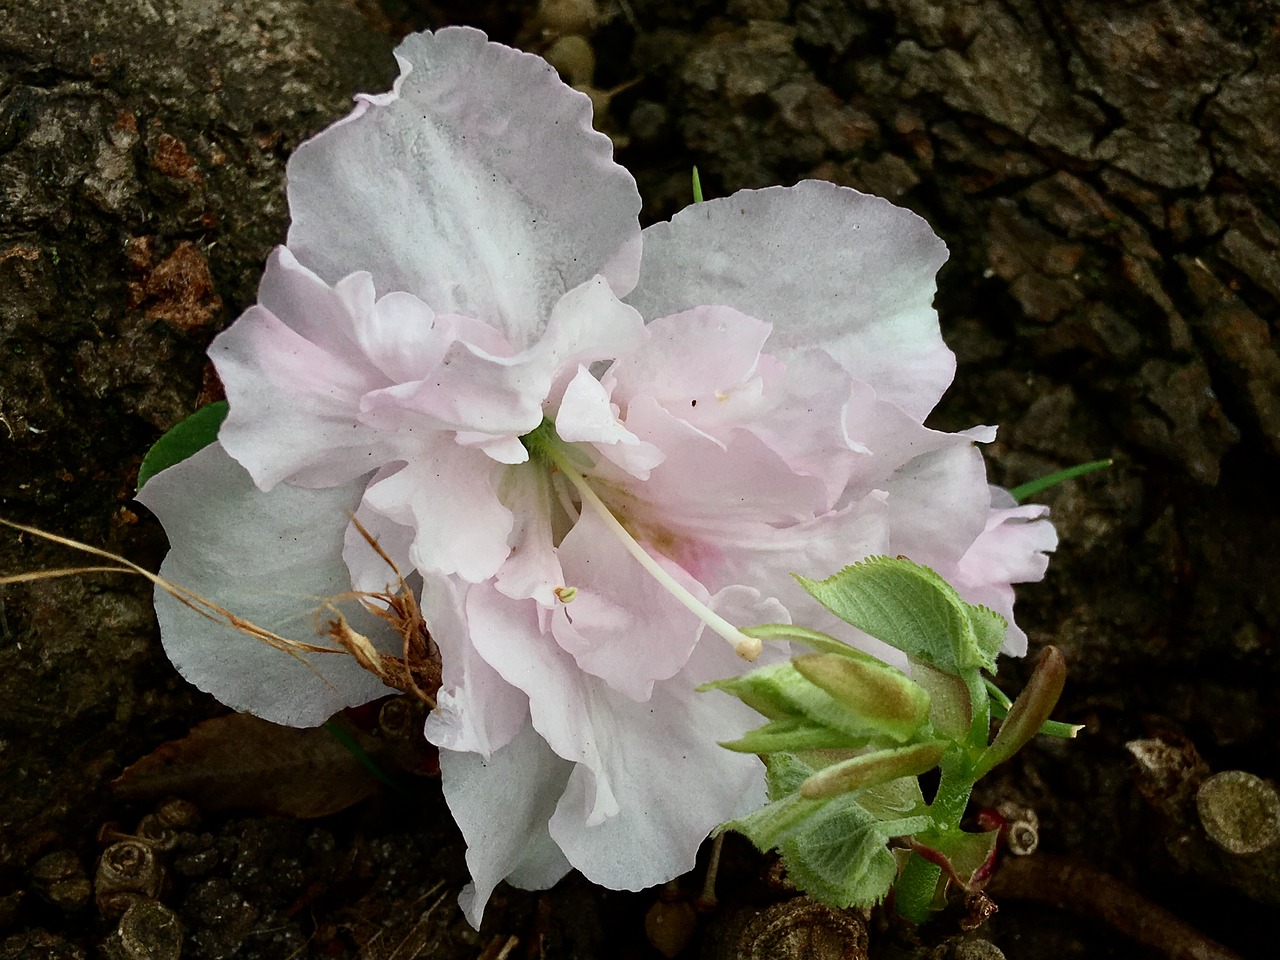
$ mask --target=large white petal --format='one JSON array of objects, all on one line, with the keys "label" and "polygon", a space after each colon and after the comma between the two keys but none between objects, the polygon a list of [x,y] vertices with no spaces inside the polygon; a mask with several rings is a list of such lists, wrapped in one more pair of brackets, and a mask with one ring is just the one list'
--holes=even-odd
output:
[{"label": "large white petal", "polygon": [[[763,799],[763,768],[756,756],[734,753],[719,746],[719,741],[735,739],[760,722],[759,714],[723,694],[694,692],[699,683],[741,672],[747,665],[716,637],[705,635],[685,670],[670,680],[657,684],[649,701],[637,703],[595,679],[583,678],[593,738],[603,745],[598,773],[581,764],[574,771],[550,824],[550,832],[572,864],[590,880],[612,889],[637,890],[660,883],[693,869],[699,845],[716,826]],[[619,802],[617,813],[602,820],[593,816],[595,780],[606,779]]]},{"label": "large white petal", "polygon": [[[340,487],[310,490],[280,484],[267,494],[257,489],[249,475],[216,443],[150,479],[137,498],[161,519],[172,547],[159,573],[259,626],[294,640],[336,646],[315,629],[324,619],[314,617],[324,599],[351,592],[351,580],[342,557],[344,532],[364,486],[364,478]],[[182,676],[230,707],[290,726],[316,726],[343,708],[364,703],[392,692],[345,653],[290,655],[204,617],[157,588],[155,603],[165,650]],[[400,640],[378,620],[349,603],[343,607],[353,626],[389,652],[399,652]]]},{"label": "large white petal", "polygon": [[640,199],[633,178],[612,160],[612,142],[592,129],[590,100],[562,83],[545,60],[487,41],[483,33],[467,27],[408,36],[396,51],[403,72],[391,94],[359,98],[355,112],[298,148],[287,166],[292,223],[287,242],[301,260],[331,282],[360,269],[371,272],[380,294],[399,289],[418,295],[439,313],[461,313],[495,323],[518,350],[535,343],[559,297],[599,272],[620,297],[633,288],[638,268]]},{"label": "large white petal", "polygon": [[749,190],[687,207],[668,222],[644,230],[644,257],[640,278],[628,301],[647,318],[663,317],[704,304],[724,304],[774,325],[768,348],[785,359],[789,351],[820,347],[831,353],[853,377],[870,382],[878,394],[920,419],[931,410],[954,376],[954,357],[942,341],[932,303],[936,272],[946,258],[946,247],[921,218],[884,200],[825,182],[807,180],[794,186]]},{"label": "large white petal", "polygon": [[549,886],[568,870],[568,864],[548,850],[547,824],[569,776],[571,764],[558,758],[531,727],[526,726],[512,742],[487,759],[473,753],[441,750],[440,761],[444,795],[467,844],[466,861],[473,880],[463,891],[458,901],[472,926],[479,929],[486,903],[497,884],[513,872],[528,885]]}]

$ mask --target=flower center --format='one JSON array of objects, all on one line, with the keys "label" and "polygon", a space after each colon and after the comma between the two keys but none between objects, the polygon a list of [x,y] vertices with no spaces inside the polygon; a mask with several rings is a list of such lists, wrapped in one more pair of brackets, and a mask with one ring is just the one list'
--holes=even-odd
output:
[{"label": "flower center", "polygon": [[671,576],[633,537],[592,488],[575,463],[581,461],[581,454],[559,439],[552,420],[545,419],[538,428],[520,439],[532,457],[559,470],[577,491],[584,506],[594,511],[625,548],[658,583],[707,626],[729,643],[738,655],[753,662],[761,653],[762,641],[747,636],[697,598]]}]

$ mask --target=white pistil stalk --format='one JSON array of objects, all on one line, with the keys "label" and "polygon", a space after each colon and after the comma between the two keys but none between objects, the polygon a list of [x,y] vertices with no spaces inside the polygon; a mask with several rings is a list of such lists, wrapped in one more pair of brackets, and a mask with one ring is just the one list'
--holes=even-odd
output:
[{"label": "white pistil stalk", "polygon": [[590,506],[620,540],[628,551],[655,580],[704,623],[730,644],[738,655],[747,661],[754,661],[761,653],[762,641],[749,637],[699,600],[662,568],[631,535],[592,489],[584,477],[571,466],[558,450],[549,446],[544,449],[547,457],[577,489],[584,503]]}]

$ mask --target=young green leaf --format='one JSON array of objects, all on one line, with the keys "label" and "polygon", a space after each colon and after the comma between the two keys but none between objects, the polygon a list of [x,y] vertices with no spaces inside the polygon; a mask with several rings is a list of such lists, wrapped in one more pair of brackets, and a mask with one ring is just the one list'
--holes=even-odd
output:
[{"label": "young green leaf", "polygon": [[846,622],[914,657],[953,674],[976,667],[992,671],[1007,628],[1004,618],[989,609],[966,604],[949,584],[933,571],[904,558],[873,557],[846,568],[821,582],[797,576],[802,586],[830,611]]},{"label": "young green leaf", "polygon": [[863,717],[853,712],[801,675],[791,661],[754,670],[747,674],[703,684],[698,690],[718,690],[732,694],[771,720],[802,719],[854,739],[871,737],[885,733],[875,717]]},{"label": "young green leaf", "polygon": [[869,907],[883,899],[896,875],[898,864],[886,845],[890,836],[910,834],[926,828],[930,822],[926,816],[888,822],[880,821],[859,804],[853,795],[845,795],[827,802],[798,830],[782,841],[779,847],[790,879],[803,891],[826,904],[840,908]]},{"label": "young green leaf", "polygon": [[229,408],[226,401],[216,401],[198,409],[161,436],[146,454],[139,470],[137,485],[138,490],[154,475],[187,459],[217,439],[219,429],[227,414]]}]

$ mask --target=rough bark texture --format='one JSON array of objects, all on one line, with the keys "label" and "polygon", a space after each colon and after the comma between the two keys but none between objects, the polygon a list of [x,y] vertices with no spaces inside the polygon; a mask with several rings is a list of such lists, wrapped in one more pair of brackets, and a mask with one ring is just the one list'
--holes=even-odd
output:
[{"label": "rough bark texture", "polygon": [[[817,176],[885,195],[925,215],[952,248],[937,304],[961,369],[937,425],[1002,424],[991,454],[993,479],[1011,485],[1080,461],[1115,456],[1112,471],[1046,493],[1064,542],[1046,583],[1019,594],[1032,642],[1061,645],[1073,672],[1062,714],[1090,724],[1082,742],[1045,745],[995,777],[984,799],[1017,799],[1039,811],[1042,846],[1105,870],[1246,954],[1270,953],[1255,875],[1198,835],[1187,784],[1209,767],[1277,777],[1280,598],[1280,359],[1276,345],[1280,273],[1280,4],[1271,0],[1072,0],[1050,5],[1027,0],[630,0],[633,17],[601,3],[595,86],[639,82],[616,94],[599,122],[616,135],[655,220],[686,203],[689,164],[698,162],[709,194]],[[207,392],[202,349],[251,300],[265,253],[285,235],[283,163],[296,143],[346,111],[352,92],[389,86],[395,34],[449,21],[449,5],[333,0],[0,0],[0,515],[67,533],[156,565],[164,541],[128,502],[140,455]],[[133,581],[53,580],[0,595],[0,925],[24,932],[0,944],[0,956],[81,957],[112,925],[81,904],[54,905],[37,858],[66,850],[91,865],[99,822],[133,816],[103,789],[120,768],[214,709],[173,675],[156,643],[147,590]],[[437,876],[460,882],[460,845],[445,826],[426,839],[382,822],[273,829],[256,820],[211,825],[217,865],[180,881],[170,901],[188,926],[187,957],[319,955],[373,934],[368,890],[383,882],[406,911]],[[496,900],[491,933],[541,941],[550,956],[645,955],[638,916],[654,898],[614,898],[572,882],[540,902],[514,895]],[[1102,926],[1081,934],[1012,900],[994,923],[994,938],[1017,957],[1131,956],[1131,948]],[[1162,786],[1134,770],[1122,744],[1154,735],[1201,756]],[[454,16],[536,49],[548,41],[522,3],[491,3]],[[47,567],[67,556],[7,535],[0,539],[0,572]],[[450,902],[439,908],[439,956],[475,956],[489,940],[460,933]]]}]

